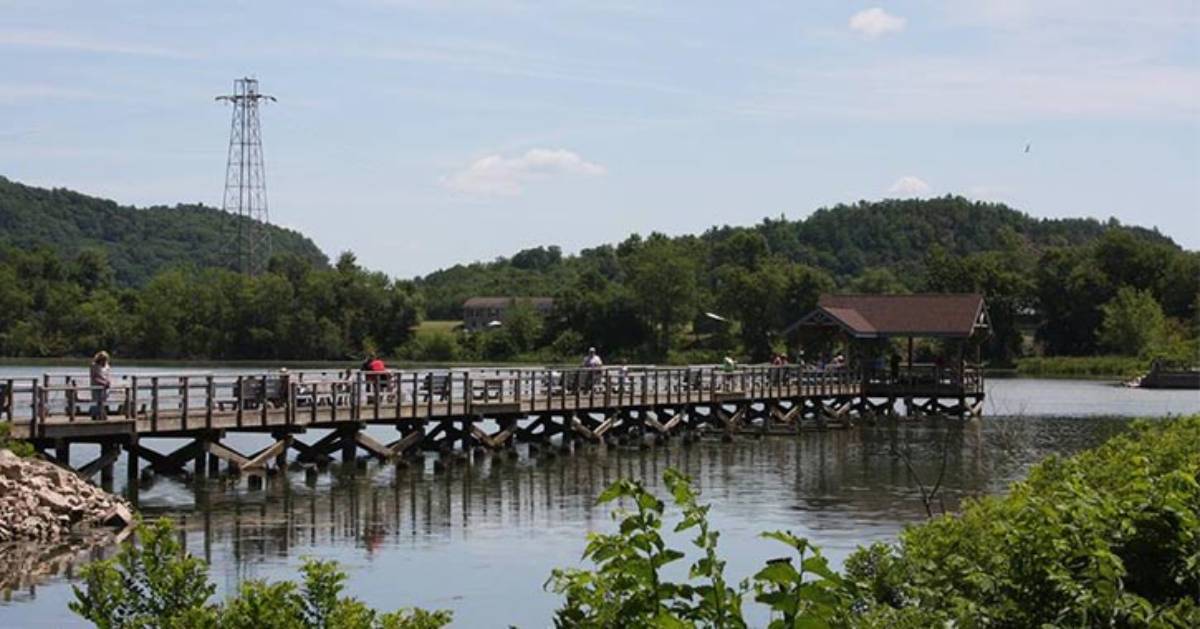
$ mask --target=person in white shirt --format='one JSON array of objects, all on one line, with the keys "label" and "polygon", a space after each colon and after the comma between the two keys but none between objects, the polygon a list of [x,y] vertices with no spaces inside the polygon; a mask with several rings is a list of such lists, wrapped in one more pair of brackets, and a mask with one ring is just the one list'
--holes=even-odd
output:
[{"label": "person in white shirt", "polygon": [[598,368],[603,366],[603,362],[596,352],[596,349],[593,347],[588,349],[588,353],[583,362],[583,366],[587,368]]}]

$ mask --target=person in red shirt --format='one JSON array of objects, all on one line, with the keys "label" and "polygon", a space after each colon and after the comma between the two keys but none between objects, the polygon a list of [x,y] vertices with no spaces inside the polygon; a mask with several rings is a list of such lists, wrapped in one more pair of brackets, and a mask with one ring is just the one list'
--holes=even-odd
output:
[{"label": "person in red shirt", "polygon": [[372,356],[367,363],[367,366],[366,370],[372,372],[382,372],[387,370],[385,363],[377,356]]}]

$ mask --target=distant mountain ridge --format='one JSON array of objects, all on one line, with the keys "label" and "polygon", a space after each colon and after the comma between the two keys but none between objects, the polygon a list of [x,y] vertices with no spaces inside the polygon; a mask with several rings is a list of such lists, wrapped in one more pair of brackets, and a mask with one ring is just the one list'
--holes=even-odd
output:
[{"label": "distant mountain ridge", "polygon": [[[86,249],[99,248],[106,252],[118,283],[129,286],[142,285],[161,270],[183,264],[210,267],[228,266],[227,239],[236,229],[236,221],[243,219],[203,205],[184,205],[137,208],[63,189],[48,189],[29,186],[0,177],[0,243],[24,248],[46,245],[65,257]],[[307,237],[295,231],[274,225],[269,226],[274,253],[291,253],[321,266],[328,266],[328,257]]]}]

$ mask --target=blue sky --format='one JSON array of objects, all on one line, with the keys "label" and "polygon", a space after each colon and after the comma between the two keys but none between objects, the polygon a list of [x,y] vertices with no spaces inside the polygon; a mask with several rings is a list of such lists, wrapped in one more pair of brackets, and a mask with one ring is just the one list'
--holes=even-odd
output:
[{"label": "blue sky", "polygon": [[327,3],[0,0],[0,174],[31,184],[66,187],[136,205],[221,201],[230,111],[212,98],[230,90],[234,78],[250,74],[280,100],[262,113],[272,221],[304,231],[331,255],[351,248],[367,266],[404,277],[541,244],[558,244],[568,251],[655,230],[674,234],[700,231],[714,224],[753,224],[765,216],[803,217],[821,205],[897,196],[962,195],[1007,203],[1039,217],[1091,216],[1156,227],[1192,250],[1200,244],[1200,3],[998,0],[943,2],[581,2],[354,0]]}]

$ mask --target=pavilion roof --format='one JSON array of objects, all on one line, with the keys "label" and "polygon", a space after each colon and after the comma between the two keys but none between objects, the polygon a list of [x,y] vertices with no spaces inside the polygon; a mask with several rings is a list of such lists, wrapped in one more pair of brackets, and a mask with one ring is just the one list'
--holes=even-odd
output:
[{"label": "pavilion roof", "polygon": [[819,298],[818,307],[791,326],[789,330],[799,326],[813,327],[828,326],[840,327],[855,338],[904,337],[928,337],[965,338],[980,330],[987,330],[989,323],[983,296],[976,293],[959,294],[924,294],[890,295],[862,294],[823,295]]}]

